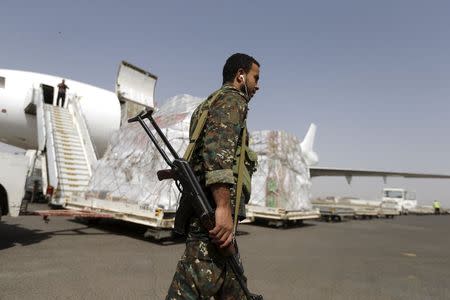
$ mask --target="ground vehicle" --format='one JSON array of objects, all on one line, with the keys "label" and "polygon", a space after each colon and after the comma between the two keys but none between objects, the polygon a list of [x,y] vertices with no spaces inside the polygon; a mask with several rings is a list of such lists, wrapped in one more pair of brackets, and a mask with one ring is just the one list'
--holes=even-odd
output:
[{"label": "ground vehicle", "polygon": [[382,201],[391,202],[395,202],[395,206],[399,214],[408,214],[408,211],[417,207],[417,200],[415,200],[415,193],[407,191],[407,190],[399,188],[383,188],[383,194]]},{"label": "ground vehicle", "polygon": [[21,202],[25,192],[24,188],[29,166],[30,159],[24,155],[18,155],[0,152],[0,163],[1,167],[0,172],[0,216],[5,215],[17,216],[19,214]]}]

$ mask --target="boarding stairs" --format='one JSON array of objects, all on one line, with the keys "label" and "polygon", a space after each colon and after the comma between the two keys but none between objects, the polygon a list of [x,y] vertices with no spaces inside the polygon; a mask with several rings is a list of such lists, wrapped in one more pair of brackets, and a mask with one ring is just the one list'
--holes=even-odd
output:
[{"label": "boarding stairs", "polygon": [[87,125],[80,106],[80,98],[75,95],[71,95],[67,99],[68,104],[64,108],[50,104],[46,104],[37,99],[37,106],[36,110],[38,135],[38,143],[40,150],[45,150],[47,165],[46,171],[48,180],[48,186],[47,190],[51,197],[49,203],[53,206],[58,206],[63,207],[71,197],[80,195],[86,191],[92,174],[92,166],[96,162],[97,158],[95,147],[91,140]]}]

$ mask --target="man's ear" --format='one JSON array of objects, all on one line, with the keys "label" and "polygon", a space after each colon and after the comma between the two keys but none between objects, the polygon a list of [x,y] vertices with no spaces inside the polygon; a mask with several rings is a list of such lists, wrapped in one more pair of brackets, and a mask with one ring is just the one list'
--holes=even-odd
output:
[{"label": "man's ear", "polygon": [[244,69],[240,68],[239,70],[238,68],[237,75],[238,76],[236,76],[238,80],[238,82],[244,82],[245,80],[245,73]]}]

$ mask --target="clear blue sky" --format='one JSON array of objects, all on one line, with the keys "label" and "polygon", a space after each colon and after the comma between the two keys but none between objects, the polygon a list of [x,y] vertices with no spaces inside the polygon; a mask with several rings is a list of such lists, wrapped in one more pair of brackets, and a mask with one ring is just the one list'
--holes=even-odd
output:
[{"label": "clear blue sky", "polygon": [[[85,82],[112,90],[119,60],[124,59],[149,70],[159,76],[155,98],[160,102],[177,94],[186,93],[196,96],[206,96],[221,84],[221,69],[226,58],[234,52],[244,52],[252,55],[261,62],[261,90],[252,101],[249,122],[250,130],[275,129],[289,131],[302,139],[311,121],[318,125],[315,149],[320,155],[320,166],[440,173],[450,173],[449,113],[450,77],[450,1],[307,1],[96,1],[16,1],[2,1],[0,13],[0,67],[47,73]],[[354,179],[352,186],[347,186],[345,179],[313,179],[313,195],[349,195],[376,198],[384,185],[381,179]],[[450,206],[450,181],[404,180],[388,180],[388,186],[408,187],[416,191],[418,199],[425,204],[436,198]]]}]

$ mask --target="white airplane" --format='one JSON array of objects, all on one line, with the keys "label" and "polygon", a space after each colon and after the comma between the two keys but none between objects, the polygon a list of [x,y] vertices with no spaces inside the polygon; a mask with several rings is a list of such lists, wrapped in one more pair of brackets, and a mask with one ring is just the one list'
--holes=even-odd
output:
[{"label": "white airplane", "polygon": [[[57,89],[57,85],[62,81],[63,77],[52,76],[43,74],[21,71],[0,69],[0,141],[4,143],[25,149],[37,149],[36,115],[25,111],[30,104],[32,89],[42,88],[44,97],[44,103],[56,105]],[[92,139],[99,154],[103,154],[106,149],[110,135],[120,127],[121,111],[120,103],[115,93],[103,89],[79,82],[66,79],[66,83],[69,88],[68,96],[75,94],[80,97],[80,102],[81,108],[86,120]],[[66,97],[66,105],[67,107],[68,97]]]},{"label": "white airplane", "polygon": [[[0,142],[25,149],[38,149],[38,131],[36,119],[36,108],[33,108],[32,98],[33,90],[41,89],[44,103],[56,106],[57,85],[62,81],[62,77],[23,71],[0,69]],[[126,107],[118,98],[115,93],[70,79],[65,79],[70,92],[66,98],[66,106],[71,94],[78,97],[81,110],[84,116],[91,140],[95,147],[98,159],[103,155],[107,147],[109,139],[113,132],[119,129]],[[409,178],[450,178],[450,175],[378,171],[312,167],[318,160],[318,155],[313,151],[313,146],[316,128],[312,124],[302,144],[303,155],[309,169],[311,177],[322,176],[345,176],[349,183],[352,176],[375,176],[380,177],[397,176]],[[0,175],[0,215],[8,213],[8,188],[3,186],[2,178]],[[121,100],[126,99],[126,95],[122,95]],[[153,94],[154,85],[149,92]]]}]

